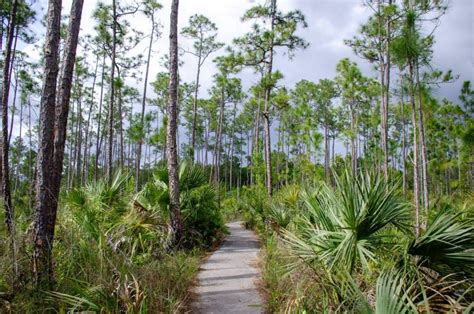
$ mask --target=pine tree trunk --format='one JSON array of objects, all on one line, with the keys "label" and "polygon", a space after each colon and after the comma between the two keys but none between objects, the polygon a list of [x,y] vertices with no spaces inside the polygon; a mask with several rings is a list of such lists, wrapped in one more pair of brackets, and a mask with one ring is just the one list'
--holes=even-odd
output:
[{"label": "pine tree trunk", "polygon": [[[388,164],[389,162],[389,152],[388,147],[389,137],[388,133],[389,127],[388,113],[389,109],[390,97],[390,78],[391,58],[390,53],[391,31],[391,23],[390,18],[387,22],[387,31],[386,48],[386,52],[385,79],[385,91],[384,112],[383,118],[384,122],[384,148],[384,173],[385,181],[388,182],[389,178]],[[392,4],[392,0],[388,0],[390,6]]]},{"label": "pine tree trunk", "polygon": [[78,108],[77,115],[76,134],[77,138],[75,150],[75,165],[74,176],[75,180],[72,181],[72,187],[76,184],[80,178],[80,174],[82,159],[81,152],[82,154],[82,128],[83,130],[82,121],[82,87],[79,83],[78,86],[79,90],[78,95]]},{"label": "pine tree trunk", "polygon": [[2,114],[2,134],[0,178],[1,180],[1,191],[3,196],[5,215],[5,221],[8,233],[11,237],[14,261],[16,261],[16,250],[15,237],[14,216],[11,197],[10,188],[9,151],[8,112],[8,105],[10,86],[10,68],[13,67],[12,52],[15,27],[16,17],[18,4],[18,0],[13,0],[11,8],[9,25],[8,29],[5,56],[3,64],[2,96],[1,100]]},{"label": "pine tree trunk", "polygon": [[10,239],[10,243],[12,254],[13,266],[15,274],[15,278],[18,274],[17,253],[17,247],[15,238],[16,234],[14,218],[14,212],[12,202],[10,187],[9,151],[8,114],[8,106],[10,83],[10,77],[11,73],[10,68],[13,68],[12,48],[15,28],[16,17],[18,5],[18,0],[13,0],[11,7],[10,17],[10,21],[8,29],[5,56],[3,66],[2,94],[1,98],[2,116],[2,144],[0,148],[1,152],[0,160],[1,158],[0,170],[1,192],[3,196],[5,215],[5,221]]},{"label": "pine tree trunk", "polygon": [[[20,112],[19,117],[20,121],[19,126],[19,135],[18,135],[20,147],[24,146],[23,145],[23,119],[24,121],[23,115],[24,101],[20,99]],[[20,162],[17,162],[16,167],[15,174],[16,172],[14,190],[15,191],[17,190],[20,183]],[[23,153],[23,148],[21,150]]]},{"label": "pine tree trunk", "polygon": [[37,158],[36,191],[36,204],[34,221],[33,244],[33,271],[36,284],[40,287],[50,288],[53,280],[53,273],[52,252],[55,222],[56,218],[53,175],[55,171],[53,159],[54,147],[54,123],[57,79],[58,73],[58,60],[60,36],[61,8],[61,0],[50,0],[48,6],[46,38],[44,52],[44,80],[41,98],[41,105],[39,121],[40,125],[39,132],[39,146]]},{"label": "pine tree trunk", "polygon": [[219,113],[218,128],[216,136],[216,140],[214,152],[214,180],[213,180],[216,185],[218,185],[220,180],[220,163],[221,147],[222,129],[224,114],[224,106],[225,98],[224,91],[223,87],[221,91],[220,108]]},{"label": "pine tree trunk", "polygon": [[198,64],[196,78],[196,84],[194,92],[193,106],[192,111],[193,109],[192,116],[192,129],[191,146],[193,155],[191,160],[194,160],[194,153],[196,140],[197,116],[197,111],[198,93],[200,80],[201,62],[201,50],[199,53],[198,60]]},{"label": "pine tree trunk", "polygon": [[91,103],[88,114],[86,130],[85,139],[84,160],[82,172],[82,177],[81,182],[86,182],[89,176],[89,166],[90,162],[89,158],[90,152],[90,136],[91,122],[92,114],[94,106],[95,95],[95,91],[97,75],[99,63],[99,55],[97,54],[96,60],[96,64],[94,72],[94,76],[93,81],[91,93]]},{"label": "pine tree trunk", "polygon": [[419,184],[419,159],[418,155],[419,147],[418,149],[417,130],[417,117],[416,112],[417,110],[415,100],[414,73],[413,64],[411,60],[409,63],[410,87],[410,100],[412,108],[412,114],[413,136],[413,160],[414,192],[415,214],[415,233],[418,238],[420,231],[420,207]]},{"label": "pine tree trunk", "polygon": [[108,141],[107,160],[106,175],[110,183],[112,179],[113,150],[113,144],[114,136],[113,132],[114,126],[113,120],[114,114],[114,108],[115,74],[116,45],[117,25],[117,21],[116,0],[112,0],[113,17],[112,30],[112,40],[111,63],[110,90],[110,96],[108,112]]},{"label": "pine tree trunk", "polygon": [[[266,185],[267,191],[269,196],[272,196],[272,180],[273,182],[272,173],[271,146],[270,123],[270,108],[271,86],[267,86],[265,91],[263,116],[264,120],[264,137],[265,141],[264,146],[264,153],[266,168]],[[273,37],[271,37],[269,56],[267,66],[267,73],[269,81],[271,81],[273,61]],[[272,10],[271,31],[273,32],[275,24],[276,4],[276,0],[272,0]]]},{"label": "pine tree trunk", "polygon": [[170,36],[169,34],[170,44],[169,60],[170,68],[169,95],[168,112],[167,137],[166,136],[167,147],[166,151],[167,159],[167,164],[169,179],[169,185],[171,222],[171,226],[173,234],[173,243],[178,246],[181,241],[183,234],[183,224],[180,210],[178,166],[177,143],[177,133],[178,89],[178,33],[177,29],[178,19],[178,12],[179,0],[173,0],[171,5],[170,24]]},{"label": "pine tree trunk", "polygon": [[[140,120],[142,129],[144,132],[144,123],[146,100],[147,90],[149,70],[153,42],[155,29],[154,14],[150,17],[152,18],[152,27],[148,49],[147,62],[144,81],[143,92],[142,104]],[[142,133],[143,137],[142,136],[138,142],[136,157],[135,181],[135,192],[139,192],[138,191],[140,184],[140,174],[141,158],[143,141],[144,133]]]},{"label": "pine tree trunk", "polygon": [[[18,69],[17,72],[15,76],[15,85],[13,97],[12,108],[13,108],[12,113],[10,125],[10,129],[8,135],[8,146],[10,146],[11,139],[13,131],[14,121],[14,115],[16,108],[17,91],[18,87]],[[17,43],[18,39],[19,25],[16,25],[16,29],[14,37],[14,43],[13,48],[12,55],[9,68],[9,74],[8,78],[9,82],[8,84],[10,85],[10,81],[12,76],[15,60]]]},{"label": "pine tree trunk", "polygon": [[324,157],[325,173],[326,182],[330,182],[330,167],[329,163],[330,158],[329,143],[330,139],[329,138],[329,132],[327,122],[324,127],[324,132],[325,140],[324,138],[325,144],[325,153]]},{"label": "pine tree trunk", "polygon": [[235,102],[234,101],[233,116],[233,120],[231,136],[230,151],[229,158],[230,156],[230,160],[229,179],[229,183],[230,181],[229,187],[229,191],[232,187],[233,179],[233,164],[234,144],[234,137],[235,127],[236,111],[236,107],[237,103]]},{"label": "pine tree trunk", "polygon": [[402,124],[402,180],[403,194],[406,198],[407,192],[407,184],[406,163],[406,134],[405,117],[404,106],[405,108],[404,100],[402,94],[401,100],[401,104]]},{"label": "pine tree trunk", "polygon": [[97,132],[96,137],[97,135],[96,142],[96,152],[94,166],[94,180],[97,181],[98,179],[98,167],[101,148],[102,137],[101,128],[101,118],[102,114],[103,98],[104,83],[105,73],[105,55],[104,53],[102,64],[101,84],[100,97],[99,104],[98,117]]},{"label": "pine tree trunk", "polygon": [[[119,132],[119,165],[121,170],[123,170],[124,166],[124,147],[123,126],[123,113],[122,108],[123,104],[122,91],[122,87],[119,87],[117,93],[118,91],[118,102]],[[118,76],[118,78],[121,79],[121,76],[119,71]]]},{"label": "pine tree trunk", "polygon": [[426,227],[429,213],[429,190],[428,183],[427,160],[427,153],[425,135],[425,131],[423,113],[422,96],[419,75],[419,66],[417,61],[416,66],[416,83],[418,95],[418,111],[419,129],[418,127],[421,149],[421,174],[423,198],[423,203],[425,211],[426,218],[423,223],[423,227]]},{"label": "pine tree trunk", "polygon": [[352,175],[355,177],[357,173],[358,164],[357,161],[358,156],[357,155],[357,151],[356,130],[356,121],[355,123],[356,118],[355,115],[354,102],[352,99],[349,104],[350,109],[350,113],[351,135],[351,153]]}]

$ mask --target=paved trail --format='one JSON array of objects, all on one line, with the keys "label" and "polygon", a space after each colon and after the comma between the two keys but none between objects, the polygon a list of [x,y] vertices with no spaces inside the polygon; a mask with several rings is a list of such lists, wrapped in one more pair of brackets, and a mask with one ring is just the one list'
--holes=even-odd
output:
[{"label": "paved trail", "polygon": [[202,269],[198,276],[199,284],[196,290],[198,297],[192,305],[193,310],[192,313],[264,313],[263,301],[256,287],[256,281],[260,276],[259,271],[255,266],[259,249],[259,243],[254,233],[241,227],[241,222],[234,222],[227,224],[230,234],[219,249],[201,266]]}]

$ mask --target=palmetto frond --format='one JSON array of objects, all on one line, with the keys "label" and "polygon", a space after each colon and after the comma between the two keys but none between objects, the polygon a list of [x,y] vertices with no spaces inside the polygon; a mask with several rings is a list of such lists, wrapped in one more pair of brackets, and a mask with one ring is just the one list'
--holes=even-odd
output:
[{"label": "palmetto frond", "polygon": [[417,257],[419,264],[429,267],[442,272],[443,268],[447,267],[456,272],[470,272],[471,274],[474,269],[474,219],[468,218],[461,220],[460,217],[464,212],[455,213],[448,211],[437,215],[424,234],[412,241],[408,248],[408,254]]},{"label": "palmetto frond", "polygon": [[[302,248],[305,256],[311,255],[308,251],[312,251],[331,269],[338,266],[351,272],[358,260],[365,268],[369,268],[369,260],[375,261],[374,254],[376,247],[384,243],[386,235],[383,231],[389,228],[394,228],[405,231],[407,230],[407,222],[410,216],[406,204],[399,199],[395,185],[387,185],[378,175],[370,173],[361,173],[355,179],[347,171],[341,176],[336,178],[336,189],[324,185],[313,193],[305,192],[303,197],[307,213],[301,218],[301,222],[294,232],[284,231],[285,240],[298,256]],[[306,249],[311,246],[311,250]]]}]

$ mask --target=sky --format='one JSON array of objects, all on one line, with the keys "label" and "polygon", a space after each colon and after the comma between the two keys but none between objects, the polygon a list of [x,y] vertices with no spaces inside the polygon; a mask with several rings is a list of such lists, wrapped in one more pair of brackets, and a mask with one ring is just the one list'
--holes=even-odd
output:
[{"label": "sky", "polygon": [[[274,68],[284,74],[284,85],[291,87],[301,79],[316,81],[323,78],[334,78],[337,61],[345,57],[357,62],[366,76],[377,76],[370,64],[355,55],[350,48],[344,45],[343,41],[356,35],[361,24],[365,22],[370,14],[370,8],[363,6],[363,0],[278,0],[278,7],[284,11],[298,9],[305,14],[308,27],[299,31],[299,35],[310,43],[309,48],[297,52],[292,61],[277,51]],[[433,68],[445,71],[451,69],[459,78],[456,82],[440,86],[436,92],[439,98],[445,97],[456,102],[463,80],[474,80],[474,0],[450,0],[448,11],[435,31],[436,41],[434,48]],[[194,14],[204,14],[219,27],[218,40],[229,45],[233,38],[241,36],[249,29],[251,24],[241,22],[240,18],[247,9],[263,0],[180,0],[178,29],[187,25],[188,18]],[[163,25],[162,36],[155,44],[150,71],[152,79],[159,71],[166,70],[160,66],[160,58],[169,51],[168,35],[170,6],[171,0],[163,0],[163,8],[159,13],[159,19]],[[93,33],[94,22],[92,15],[98,0],[85,0],[81,34]],[[203,97],[212,84],[212,75],[216,72],[211,58],[223,53],[223,48],[206,62],[202,70],[201,88]],[[180,59],[185,62],[180,71],[183,81],[191,82],[195,80],[196,60],[192,55],[185,55]],[[133,26],[147,34],[150,29],[149,22],[144,16],[140,15],[131,21]],[[258,80],[249,70],[240,75],[246,87]],[[184,48],[189,48],[192,43],[180,36],[179,45]],[[63,0],[63,13],[67,15],[72,0]],[[136,51],[144,52],[147,43],[145,39]],[[46,7],[47,1],[41,0],[42,7]],[[131,0],[120,0],[125,3]]]},{"label": "sky", "polygon": [[[274,69],[280,71],[285,75],[282,84],[290,88],[301,79],[316,81],[325,78],[334,78],[336,65],[340,59],[347,57],[357,62],[365,75],[376,77],[377,75],[372,66],[354,54],[350,47],[345,46],[343,41],[353,37],[370,15],[370,8],[363,6],[363,0],[278,0],[278,7],[283,11],[298,9],[304,13],[308,27],[299,31],[298,35],[310,43],[308,49],[297,51],[292,61],[278,50],[275,58]],[[459,75],[459,79],[453,83],[445,84],[435,89],[436,96],[441,99],[445,97],[452,101],[457,101],[462,82],[466,80],[474,81],[474,0],[450,0],[448,13],[442,17],[441,22],[436,29],[433,62],[433,68],[445,71],[452,70],[454,75]],[[229,45],[234,38],[241,36],[250,29],[251,23],[239,20],[245,11],[257,3],[263,3],[263,0],[180,0],[178,29],[187,25],[189,17],[194,14],[204,14],[219,27],[218,40]],[[154,80],[156,73],[167,70],[160,65],[161,57],[169,51],[169,17],[171,0],[162,0],[163,8],[158,14],[158,18],[163,26],[161,39],[154,43],[150,71],[150,81]],[[201,70],[201,80],[200,97],[206,97],[212,84],[212,76],[216,71],[212,59],[225,51],[222,49],[210,57]],[[95,23],[92,14],[97,4],[98,0],[85,0],[81,30],[81,35],[92,34]],[[186,53],[181,59],[184,63],[180,70],[181,79],[186,82],[194,82],[197,59]],[[151,28],[149,20],[139,13],[131,22],[133,27],[145,33],[149,33]],[[257,82],[257,77],[248,69],[240,74],[245,88]],[[185,49],[191,47],[191,42],[180,36],[179,45]],[[68,14],[72,0],[63,0],[63,14]],[[36,9],[45,11],[47,0],[40,0],[36,5]],[[148,43],[146,39],[135,50],[144,54]],[[30,52],[32,56],[36,54],[31,47],[24,47],[25,51]],[[133,0],[118,0],[123,4]],[[139,103],[134,110],[138,110]],[[432,27],[426,30],[431,31]]]}]

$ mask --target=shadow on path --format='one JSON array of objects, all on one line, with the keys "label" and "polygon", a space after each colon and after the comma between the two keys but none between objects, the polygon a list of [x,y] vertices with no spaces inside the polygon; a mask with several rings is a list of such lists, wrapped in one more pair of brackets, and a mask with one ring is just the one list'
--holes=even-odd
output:
[{"label": "shadow on path", "polygon": [[241,226],[241,222],[234,222],[227,224],[230,234],[219,249],[213,253],[211,257],[201,266],[201,270],[198,276],[199,283],[195,290],[197,297],[191,307],[193,313],[264,313],[264,308],[263,301],[256,287],[256,282],[259,278],[260,274],[259,270],[254,266],[256,262],[259,249],[259,243],[257,238],[253,232],[245,229]]}]

